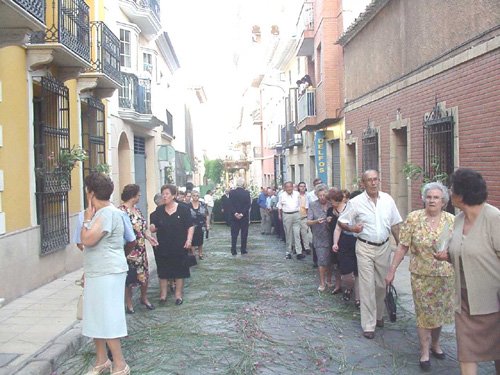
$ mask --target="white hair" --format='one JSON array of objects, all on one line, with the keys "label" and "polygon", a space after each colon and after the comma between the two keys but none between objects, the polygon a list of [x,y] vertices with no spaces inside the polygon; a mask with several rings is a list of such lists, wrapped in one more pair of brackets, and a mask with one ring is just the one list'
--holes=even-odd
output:
[{"label": "white hair", "polygon": [[241,177],[239,177],[236,181],[236,186],[239,187],[243,187],[245,183],[244,179]]},{"label": "white hair", "polygon": [[426,184],[425,184],[423,188],[422,189],[422,199],[424,203],[428,192],[430,190],[440,190],[442,193],[442,199],[445,206],[447,205],[449,200],[449,196],[448,189],[440,182],[431,182]]}]

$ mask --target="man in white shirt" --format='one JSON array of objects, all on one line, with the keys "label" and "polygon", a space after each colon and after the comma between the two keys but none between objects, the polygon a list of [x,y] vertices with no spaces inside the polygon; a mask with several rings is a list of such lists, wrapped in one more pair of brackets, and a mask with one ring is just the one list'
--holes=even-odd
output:
[{"label": "man in white shirt", "polygon": [[204,201],[207,207],[208,213],[208,223],[212,223],[212,213],[214,205],[214,200],[212,196],[213,192],[210,190],[208,190],[205,195],[204,197]]},{"label": "man in white shirt", "polygon": [[279,214],[279,219],[283,221],[287,250],[286,259],[292,259],[292,249],[294,245],[297,254],[297,259],[300,260],[306,258],[302,251],[300,240],[300,229],[301,219],[299,211],[300,207],[300,195],[298,191],[294,190],[292,181],[289,181],[284,184],[284,191],[280,194],[277,206]]},{"label": "man in white shirt", "polygon": [[374,170],[368,170],[363,173],[362,178],[366,191],[349,201],[346,208],[337,221],[342,229],[352,232],[357,233],[356,252],[359,276],[359,285],[361,305],[361,323],[364,337],[370,339],[374,338],[375,327],[383,327],[384,300],[386,287],[384,278],[389,268],[391,253],[389,239],[392,232],[397,245],[399,241],[399,224],[403,221],[393,199],[389,194],[379,191],[380,180],[378,172]]}]

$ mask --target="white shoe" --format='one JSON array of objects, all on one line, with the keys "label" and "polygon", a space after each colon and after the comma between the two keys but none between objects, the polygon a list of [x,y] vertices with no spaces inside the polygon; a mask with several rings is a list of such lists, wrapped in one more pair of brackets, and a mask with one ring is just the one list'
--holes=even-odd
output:
[{"label": "white shoe", "polygon": [[114,375],[129,375],[131,373],[130,368],[127,363],[125,367],[125,368],[121,370],[116,372],[112,372],[111,374]]},{"label": "white shoe", "polygon": [[110,360],[108,359],[106,362],[101,365],[96,366],[94,367],[85,374],[86,375],[97,375],[104,374],[110,372],[112,364]]},{"label": "white shoe", "polygon": [[320,285],[317,290],[320,292],[324,292],[326,288],[325,286]]}]

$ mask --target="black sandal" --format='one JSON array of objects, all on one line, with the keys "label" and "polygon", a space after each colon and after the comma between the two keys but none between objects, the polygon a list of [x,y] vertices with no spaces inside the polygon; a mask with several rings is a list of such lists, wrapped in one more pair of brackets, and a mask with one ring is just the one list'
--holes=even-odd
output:
[{"label": "black sandal", "polygon": [[349,301],[351,299],[352,289],[345,289],[343,295],[343,300],[345,301]]}]

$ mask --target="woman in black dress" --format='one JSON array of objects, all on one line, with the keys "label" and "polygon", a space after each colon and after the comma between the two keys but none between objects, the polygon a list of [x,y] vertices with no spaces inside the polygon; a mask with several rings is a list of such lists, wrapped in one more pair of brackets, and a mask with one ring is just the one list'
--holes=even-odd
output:
[{"label": "woman in black dress", "polygon": [[[354,233],[348,232],[341,229],[337,224],[333,234],[333,244],[332,249],[337,255],[339,262],[339,269],[346,286],[343,294],[343,298],[346,302],[350,300],[354,291],[355,299],[355,304],[356,308],[360,308],[359,289],[359,284],[357,260],[355,251],[356,239]],[[347,190],[342,190],[334,193],[330,196],[332,203],[334,214],[338,217],[344,210],[349,199],[361,193],[358,190],[350,194]]]},{"label": "woman in black dress", "polygon": [[179,204],[174,200],[177,188],[173,185],[162,185],[161,192],[164,200],[164,204],[157,207],[151,223],[151,233],[157,233],[158,244],[157,255],[157,262],[158,266],[157,270],[160,281],[160,305],[166,304],[168,279],[175,279],[175,291],[176,305],[180,305],[183,301],[183,292],[184,278],[189,278],[190,274],[189,267],[186,261],[187,255],[191,247],[194,229],[190,211],[188,207]]},{"label": "woman in black dress", "polygon": [[203,252],[204,230],[208,230],[210,229],[207,205],[199,201],[199,192],[193,190],[191,194],[190,210],[194,225],[194,232],[192,246],[193,254],[196,249],[200,260],[204,259],[203,258]]}]

